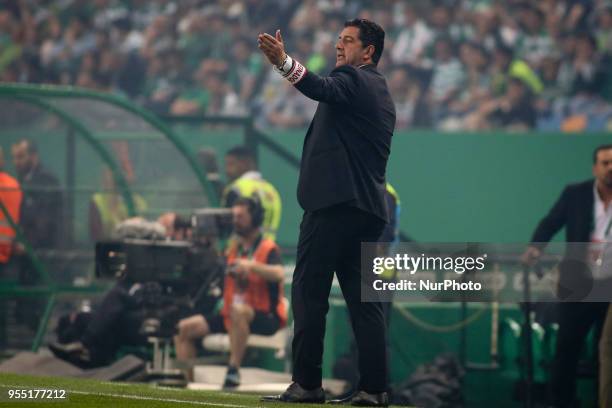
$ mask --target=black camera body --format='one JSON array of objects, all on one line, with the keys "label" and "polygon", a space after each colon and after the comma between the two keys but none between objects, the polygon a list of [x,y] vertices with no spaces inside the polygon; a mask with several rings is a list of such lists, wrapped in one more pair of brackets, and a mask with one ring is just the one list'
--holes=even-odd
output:
[{"label": "black camera body", "polygon": [[142,317],[143,323],[141,329],[142,335],[168,338],[175,334],[177,320],[192,314],[195,309],[199,313],[205,313],[212,310],[222,293],[224,266],[224,260],[213,248],[186,241],[177,241],[137,239],[125,239],[118,241],[96,242],[96,276],[102,278],[110,278],[125,281],[137,288],[133,294],[134,314]]},{"label": "black camera body", "polygon": [[193,239],[197,241],[215,239],[225,239],[230,236],[233,228],[232,221],[232,211],[228,208],[205,208],[196,210],[189,216],[177,216],[174,225],[175,229],[189,229],[192,233]]},{"label": "black camera body", "polygon": [[218,256],[213,250],[187,241],[154,240],[142,239],[125,239],[114,241],[104,241],[96,243],[96,277],[103,278],[125,279],[135,282],[144,282],[155,281],[165,285],[178,287],[193,284],[205,274],[208,266],[212,265]]}]

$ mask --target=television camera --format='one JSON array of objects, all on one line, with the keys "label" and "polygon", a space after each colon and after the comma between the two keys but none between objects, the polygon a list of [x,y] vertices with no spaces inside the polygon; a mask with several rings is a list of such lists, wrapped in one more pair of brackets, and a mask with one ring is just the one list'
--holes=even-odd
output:
[{"label": "television camera", "polygon": [[172,369],[169,357],[169,349],[179,320],[194,313],[206,313],[212,311],[221,295],[225,268],[225,262],[216,249],[217,241],[228,237],[232,227],[231,209],[201,209],[186,217],[176,216],[173,229],[187,231],[188,240],[170,240],[165,235],[165,231],[159,224],[140,219],[127,220],[117,227],[117,240],[97,242],[95,253],[96,276],[128,281],[133,289],[135,309],[128,312],[134,316],[134,324],[139,326],[139,333],[155,346],[153,362],[147,369],[148,377],[166,379],[177,376],[178,372]]}]

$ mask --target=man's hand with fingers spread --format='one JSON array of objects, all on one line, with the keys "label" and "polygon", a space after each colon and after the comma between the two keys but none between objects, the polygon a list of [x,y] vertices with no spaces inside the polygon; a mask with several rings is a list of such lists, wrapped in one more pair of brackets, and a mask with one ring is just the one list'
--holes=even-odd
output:
[{"label": "man's hand with fingers spread", "polygon": [[281,30],[276,30],[275,37],[274,37],[267,33],[261,34],[258,35],[258,48],[262,51],[269,61],[272,64],[277,67],[281,66],[285,60],[286,54],[284,49],[284,45],[280,31]]},{"label": "man's hand with fingers spread", "polygon": [[306,67],[305,67],[285,53],[284,46],[280,30],[276,30],[275,36],[266,33],[258,35],[258,46],[269,61],[274,66],[274,70],[280,74],[293,85],[296,85],[306,75],[307,71]]}]

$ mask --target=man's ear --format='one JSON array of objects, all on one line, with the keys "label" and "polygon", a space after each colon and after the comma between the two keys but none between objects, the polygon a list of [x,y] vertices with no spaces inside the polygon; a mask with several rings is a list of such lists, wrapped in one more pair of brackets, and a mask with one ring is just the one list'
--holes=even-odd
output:
[{"label": "man's ear", "polygon": [[372,60],[373,55],[375,51],[375,49],[374,45],[368,45],[365,49],[364,59],[368,59]]},{"label": "man's ear", "polygon": [[363,60],[372,60],[372,55],[374,55],[375,47],[371,44],[369,45],[363,49],[364,53],[363,54]]}]

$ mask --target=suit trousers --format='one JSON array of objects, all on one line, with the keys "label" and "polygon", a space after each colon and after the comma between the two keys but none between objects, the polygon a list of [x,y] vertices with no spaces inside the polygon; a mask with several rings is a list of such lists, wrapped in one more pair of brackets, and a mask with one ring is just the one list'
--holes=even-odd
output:
[{"label": "suit trousers", "polygon": [[358,349],[360,378],[359,389],[373,394],[387,390],[387,358],[385,321],[382,302],[361,302],[361,242],[376,242],[385,226],[384,221],[373,215],[346,204],[342,204],[311,212],[306,210],[301,221],[296,263],[292,285],[292,308],[294,317],[293,360],[293,380],[306,389],[313,389],[321,386],[322,376],[322,363],[326,318],[329,307],[328,299],[335,271],[347,305]]},{"label": "suit trousers", "polygon": [[608,303],[582,302],[561,302],[559,306],[559,330],[557,336],[555,356],[551,378],[551,395],[552,403],[557,407],[572,407],[575,401],[576,379],[578,363],[585,339],[592,328],[596,328],[596,337],[600,334]]},{"label": "suit trousers", "polygon": [[599,404],[600,408],[612,408],[612,305],[609,305],[600,340],[599,347]]}]

